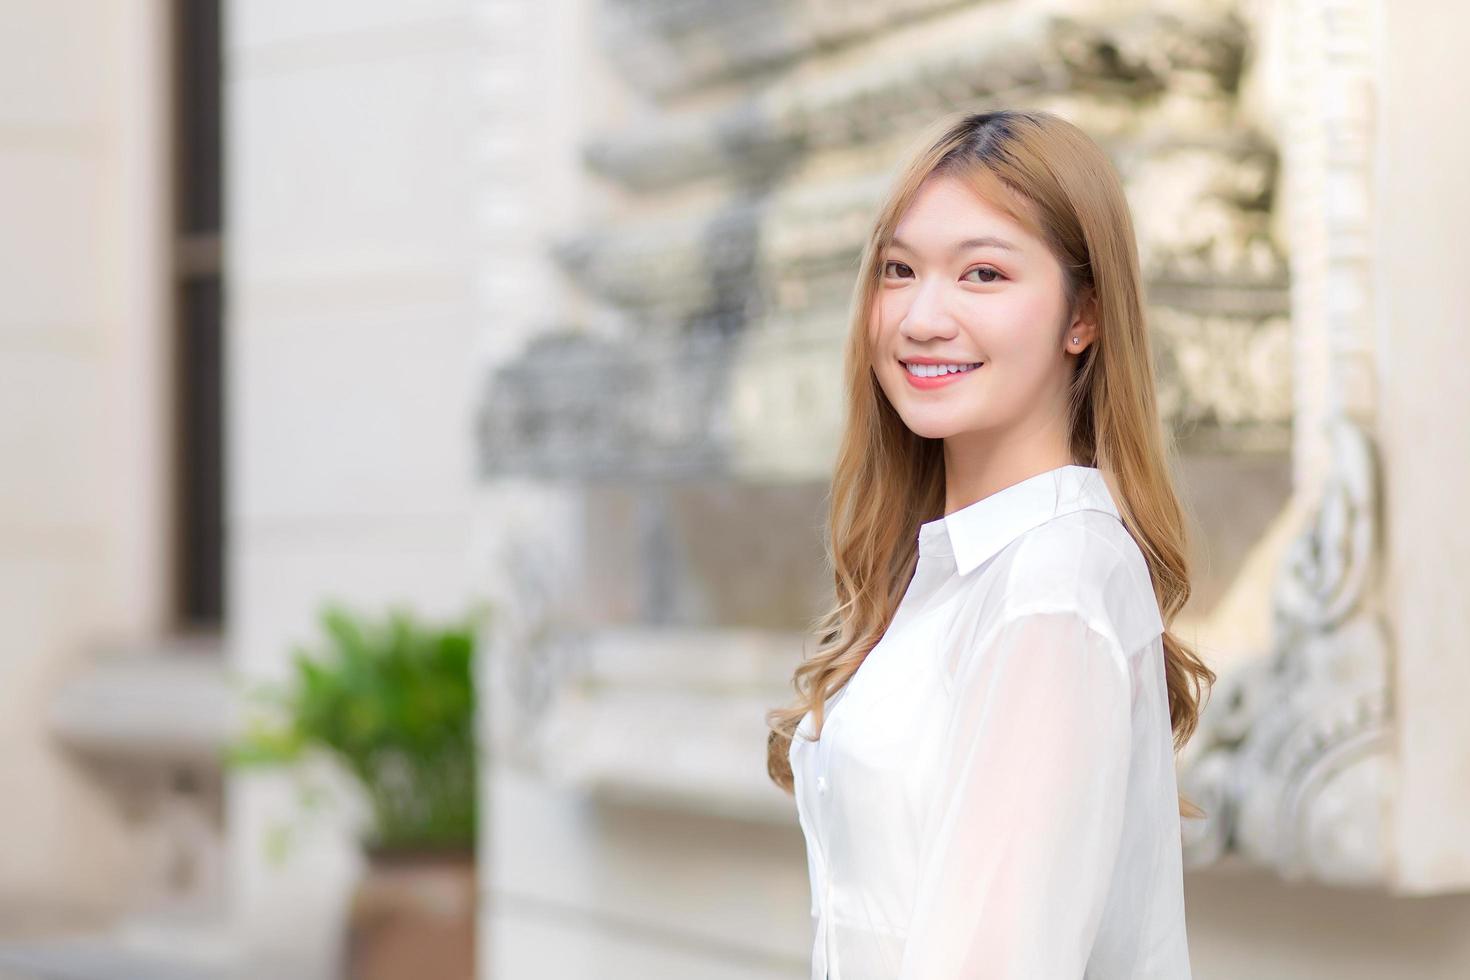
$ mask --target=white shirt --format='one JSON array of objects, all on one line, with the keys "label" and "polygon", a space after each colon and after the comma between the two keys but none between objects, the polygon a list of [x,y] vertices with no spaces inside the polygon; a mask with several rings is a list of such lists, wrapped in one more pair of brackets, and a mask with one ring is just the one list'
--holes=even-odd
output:
[{"label": "white shirt", "polygon": [[823,736],[813,743],[811,712],[802,719],[790,750],[798,815],[806,841],[815,931],[812,980],[1188,980],[1180,826],[1160,615],[1146,565],[1097,468],[1068,464],[1018,482],[918,529],[917,568],[887,630],[845,686],[829,698]]}]

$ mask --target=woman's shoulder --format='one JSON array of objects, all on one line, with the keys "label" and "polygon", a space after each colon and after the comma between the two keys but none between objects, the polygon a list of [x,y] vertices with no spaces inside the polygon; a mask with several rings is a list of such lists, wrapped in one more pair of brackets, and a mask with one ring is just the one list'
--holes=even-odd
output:
[{"label": "woman's shoulder", "polygon": [[1025,532],[1007,549],[1007,562],[1001,570],[999,611],[1002,617],[1021,615],[1029,611],[1075,611],[1094,627],[1116,641],[1125,653],[1131,653],[1164,630],[1145,557],[1125,526],[1110,514],[1092,510],[1078,510],[1059,516]]}]

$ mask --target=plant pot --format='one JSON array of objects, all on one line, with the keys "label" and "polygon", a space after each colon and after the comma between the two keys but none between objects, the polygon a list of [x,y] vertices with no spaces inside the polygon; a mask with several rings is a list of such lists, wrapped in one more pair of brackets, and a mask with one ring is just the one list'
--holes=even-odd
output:
[{"label": "plant pot", "polygon": [[367,869],[354,894],[348,926],[345,972],[346,980],[474,980],[476,913],[475,857],[472,850],[436,851],[368,850]]}]

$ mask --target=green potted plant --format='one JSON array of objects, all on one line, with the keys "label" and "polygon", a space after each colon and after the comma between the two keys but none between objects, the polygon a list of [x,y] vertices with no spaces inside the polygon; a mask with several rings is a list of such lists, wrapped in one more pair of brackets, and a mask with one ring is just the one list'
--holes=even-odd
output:
[{"label": "green potted plant", "polygon": [[379,620],[366,619],[332,602],[319,615],[327,641],[320,649],[295,648],[288,683],[260,691],[270,715],[253,719],[228,754],[233,766],[292,766],[317,753],[335,759],[362,790],[370,818],[362,839],[368,868],[355,893],[346,950],[350,977],[359,980],[409,976],[472,977],[475,918],[474,856],[476,832],[475,692],[473,666],[483,607],[456,622],[433,625],[398,607]]}]

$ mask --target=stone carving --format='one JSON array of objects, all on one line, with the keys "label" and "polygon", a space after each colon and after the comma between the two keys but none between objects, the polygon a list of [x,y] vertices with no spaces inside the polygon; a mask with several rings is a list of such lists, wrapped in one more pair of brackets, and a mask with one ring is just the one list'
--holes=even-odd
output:
[{"label": "stone carving", "polygon": [[1199,754],[1181,777],[1182,790],[1208,812],[1205,819],[1186,822],[1186,859],[1191,866],[1206,865],[1233,851],[1291,877],[1349,884],[1381,882],[1387,877],[1388,837],[1385,825],[1394,772],[1390,747],[1389,652],[1386,624],[1373,602],[1378,544],[1378,470],[1370,442],[1356,425],[1339,418],[1330,423],[1333,469],[1311,523],[1284,556],[1276,592],[1273,654],[1221,678],[1190,748]]},{"label": "stone carving", "polygon": [[1275,632],[1271,654],[1221,678],[1190,749],[1199,753],[1181,775],[1181,784],[1208,814],[1186,827],[1187,859],[1196,866],[1232,853],[1293,878],[1357,885],[1387,882],[1391,854],[1385,825],[1394,793],[1395,770],[1391,744],[1390,643],[1377,589],[1379,469],[1369,434],[1375,413],[1373,355],[1374,317],[1371,290],[1372,140],[1376,94],[1372,0],[1299,0],[1283,5],[1292,81],[1283,141],[1292,233],[1295,454],[1303,492],[1317,495],[1313,519],[1285,556],[1274,594]]},{"label": "stone carving", "polygon": [[758,0],[734,5],[718,0],[610,0],[599,7],[599,21],[611,59],[631,82],[651,96],[667,96],[690,88],[777,69],[813,51],[837,49],[890,26],[911,23],[966,4],[969,0]]},{"label": "stone carving", "polygon": [[[585,141],[586,166],[619,185],[625,202],[613,215],[555,244],[556,262],[598,309],[595,334],[582,324],[549,325],[544,338],[491,377],[478,428],[483,474],[615,476],[780,474],[790,478],[820,479],[841,418],[836,394],[819,376],[837,374],[855,265],[868,223],[904,141],[943,112],[997,105],[1036,105],[1082,120],[1116,160],[1133,204],[1157,328],[1155,349],[1173,427],[1212,448],[1281,448],[1290,435],[1289,358],[1279,357],[1287,298],[1285,262],[1270,230],[1278,161],[1271,142],[1241,118],[1236,103],[1249,35],[1235,13],[1203,4],[1189,16],[1146,9],[1065,15],[1027,5],[923,0],[842,5],[840,17],[829,0],[775,0],[731,7],[702,0],[607,0],[598,9],[606,51],[632,85],[655,98],[647,112]],[[758,424],[795,437],[800,452],[785,452]]]},{"label": "stone carving", "polygon": [[1292,400],[1290,377],[1280,366],[1290,362],[1292,336],[1289,319],[1284,314],[1261,319],[1192,312],[1170,307],[1154,307],[1150,320],[1157,342],[1159,407],[1178,433],[1177,443],[1188,450],[1281,451],[1290,448]]},{"label": "stone carving", "polygon": [[667,626],[587,627],[570,611],[565,591],[574,578],[565,561],[545,545],[545,535],[504,533],[492,564],[517,571],[500,584],[486,648],[493,651],[484,683],[488,745],[502,764],[538,775],[601,800],[649,803],[785,824],[790,818],[789,800],[769,783],[755,747],[762,744],[765,709],[787,695],[790,665],[804,642],[801,633],[752,628],[713,630]]},{"label": "stone carving", "polygon": [[[507,764],[524,769],[541,769],[545,758],[548,718],[555,710],[563,688],[586,670],[586,648],[576,632],[560,623],[568,570],[562,556],[547,544],[547,535],[534,533],[536,510],[528,507],[529,513],[506,514],[509,525],[488,557],[491,568],[515,570],[494,586],[493,615],[488,623],[484,647],[491,652],[479,688],[488,710],[482,713],[487,722],[486,739],[495,755]],[[530,516],[530,530],[521,525]]]},{"label": "stone carving", "polygon": [[[1067,17],[1026,5],[1012,5],[1004,13],[987,4],[966,4],[961,21],[922,39],[901,57],[837,60],[825,71],[803,73],[802,80],[750,78],[751,95],[725,109],[699,115],[666,113],[632,129],[593,139],[586,148],[587,164],[633,188],[655,189],[825,149],[885,140],[952,110],[993,102],[1031,102],[1048,94],[1092,95],[1109,107],[1089,117],[1089,129],[1106,142],[1136,131],[1138,110],[1167,93],[1176,100],[1230,98],[1238,84],[1248,34],[1235,15],[1204,16],[1191,20],[1167,13],[1141,12],[1129,16]],[[1181,113],[1168,129],[1208,137],[1221,119],[1209,113],[1192,118]],[[679,41],[666,41],[658,46],[678,51]]]},{"label": "stone carving", "polygon": [[733,345],[718,335],[706,334],[662,340],[639,347],[594,339],[551,335],[534,340],[523,359],[499,374],[481,407],[478,424],[484,475],[511,473],[548,477],[616,475],[650,477],[719,470],[727,450],[727,367]]}]

